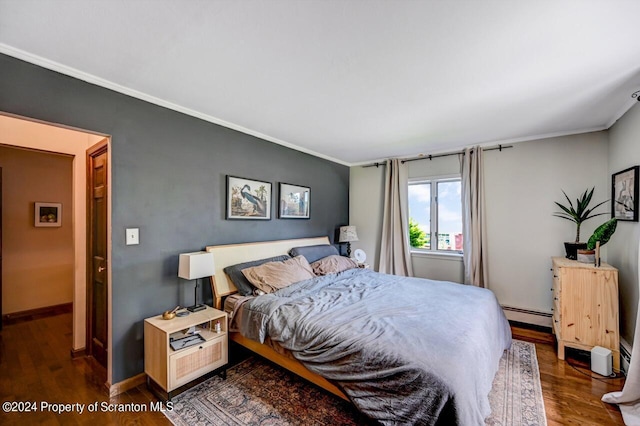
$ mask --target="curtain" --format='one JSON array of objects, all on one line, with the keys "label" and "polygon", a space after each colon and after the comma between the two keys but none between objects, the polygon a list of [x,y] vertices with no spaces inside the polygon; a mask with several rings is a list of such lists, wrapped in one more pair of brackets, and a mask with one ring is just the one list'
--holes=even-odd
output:
[{"label": "curtain", "polygon": [[380,252],[379,272],[404,276],[413,276],[409,245],[408,214],[408,166],[397,159],[392,159],[386,161],[385,185],[382,238]]},{"label": "curtain", "polygon": [[[607,393],[602,397],[602,401],[612,404],[618,404],[623,417],[625,425],[632,426],[636,426],[640,425],[640,306],[637,314],[631,358],[628,373],[622,391]],[[640,268],[640,246],[639,248],[638,268]],[[640,287],[640,275],[639,273],[638,282]]]},{"label": "curtain", "polygon": [[483,288],[488,283],[486,259],[487,255],[486,240],[483,165],[483,151],[481,147],[477,146],[465,149],[461,159],[461,173],[463,228],[463,246],[464,278],[465,284],[471,284]]}]

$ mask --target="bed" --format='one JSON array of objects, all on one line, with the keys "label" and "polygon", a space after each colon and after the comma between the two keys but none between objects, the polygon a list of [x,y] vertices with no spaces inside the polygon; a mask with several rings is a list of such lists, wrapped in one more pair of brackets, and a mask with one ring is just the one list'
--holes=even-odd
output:
[{"label": "bed", "polygon": [[[317,277],[313,276],[263,295],[238,295],[236,287],[224,270],[230,266],[254,260],[288,255],[290,249],[330,245],[327,237],[207,247],[207,251],[214,253],[216,275],[210,278],[215,306],[220,309],[224,298],[234,301],[230,315],[237,324],[230,334],[230,339],[339,396],[352,402],[361,412],[383,424],[415,424],[482,425],[490,412],[488,394],[502,354],[511,344],[510,328],[494,295],[489,290],[451,283],[388,275],[355,267]],[[315,266],[329,258],[307,263]],[[274,263],[262,265],[258,262],[257,271]]]}]

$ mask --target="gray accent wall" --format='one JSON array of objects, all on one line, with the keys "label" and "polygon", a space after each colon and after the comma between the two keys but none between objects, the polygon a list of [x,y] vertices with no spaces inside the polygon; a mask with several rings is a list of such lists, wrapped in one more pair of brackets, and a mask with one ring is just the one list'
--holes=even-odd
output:
[{"label": "gray accent wall", "polygon": [[[112,294],[112,382],[116,383],[143,372],[143,319],[179,305],[193,304],[193,284],[177,278],[178,254],[202,249],[209,245],[328,235],[333,241],[336,228],[349,222],[349,171],[347,167],[161,107],[0,54],[0,111],[111,135],[112,209],[112,247],[111,260]],[[311,220],[280,220],[274,207],[270,221],[225,220],[225,178],[227,174],[271,182],[274,202],[278,194],[278,181],[311,187]],[[125,246],[125,230],[128,226],[140,228],[140,245]],[[211,304],[211,292],[207,280],[200,280],[201,300]]]}]

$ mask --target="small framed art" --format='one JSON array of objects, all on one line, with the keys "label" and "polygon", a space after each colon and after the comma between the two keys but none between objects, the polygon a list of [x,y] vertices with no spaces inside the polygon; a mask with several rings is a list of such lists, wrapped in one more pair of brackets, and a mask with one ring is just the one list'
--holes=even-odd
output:
[{"label": "small framed art", "polygon": [[226,214],[226,219],[238,219],[267,220],[271,220],[271,209],[272,183],[227,175]]},{"label": "small framed art", "polygon": [[61,227],[62,215],[62,203],[55,203],[35,202],[35,210],[34,214],[35,220],[35,227]]},{"label": "small framed art", "polygon": [[622,221],[631,221],[638,222],[638,195],[639,191],[638,184],[638,175],[640,166],[634,166],[612,175],[612,217]]},{"label": "small framed art", "polygon": [[310,219],[310,188],[308,187],[283,183],[279,183],[279,218],[284,219]]}]

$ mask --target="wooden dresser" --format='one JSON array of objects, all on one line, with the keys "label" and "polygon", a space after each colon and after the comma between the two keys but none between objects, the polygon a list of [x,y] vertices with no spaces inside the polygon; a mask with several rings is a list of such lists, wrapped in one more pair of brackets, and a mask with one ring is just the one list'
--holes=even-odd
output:
[{"label": "wooden dresser", "polygon": [[565,346],[589,351],[595,346],[605,347],[612,351],[613,359],[613,368],[619,372],[620,366],[619,318],[618,289],[618,270],[610,265],[602,263],[600,267],[567,259],[562,257],[552,257],[553,269],[553,330],[558,342],[558,359],[565,359]]}]

